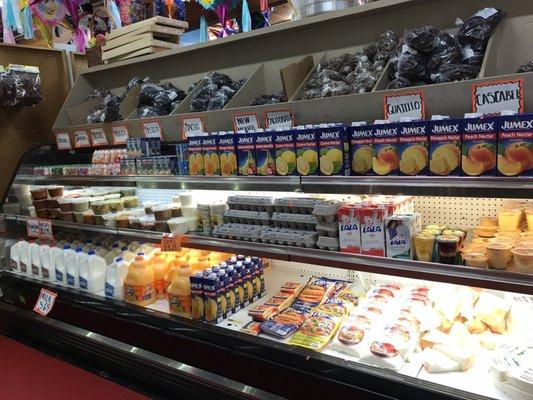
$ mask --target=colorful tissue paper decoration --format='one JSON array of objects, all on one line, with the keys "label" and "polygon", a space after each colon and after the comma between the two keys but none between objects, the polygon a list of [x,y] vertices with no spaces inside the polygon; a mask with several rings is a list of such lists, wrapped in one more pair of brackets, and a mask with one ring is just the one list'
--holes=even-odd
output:
[{"label": "colorful tissue paper decoration", "polygon": [[41,20],[45,25],[52,26],[58,26],[64,19],[66,15],[67,11],[65,4],[60,0],[48,0],[44,1],[32,2],[31,6],[30,6],[35,16]]},{"label": "colorful tissue paper decoration", "polygon": [[155,7],[156,15],[163,16],[169,18],[181,20],[186,21],[186,13],[185,4],[183,0],[155,0]]}]

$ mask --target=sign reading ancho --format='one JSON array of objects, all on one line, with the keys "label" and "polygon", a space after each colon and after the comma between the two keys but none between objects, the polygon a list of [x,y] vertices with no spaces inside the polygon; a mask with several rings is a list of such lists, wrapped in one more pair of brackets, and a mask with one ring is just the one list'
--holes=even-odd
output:
[{"label": "sign reading ancho", "polygon": [[414,119],[425,119],[425,110],[424,95],[422,91],[408,93],[392,94],[385,95],[383,100],[384,106],[384,118],[391,121],[399,121],[402,117],[406,117]]},{"label": "sign reading ancho", "polygon": [[489,114],[495,114],[505,110],[509,110],[518,113],[524,112],[524,92],[523,79],[498,80],[481,83],[476,83],[472,85],[472,109],[474,113]]}]

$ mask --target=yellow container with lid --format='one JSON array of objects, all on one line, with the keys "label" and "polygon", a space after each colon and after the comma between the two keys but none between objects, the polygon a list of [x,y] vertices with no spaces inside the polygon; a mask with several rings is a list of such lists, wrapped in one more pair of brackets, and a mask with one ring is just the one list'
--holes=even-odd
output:
[{"label": "yellow container with lid", "polygon": [[146,306],[156,301],[156,295],[154,287],[154,282],[155,278],[153,269],[142,256],[136,256],[134,261],[130,267],[124,281],[124,299],[126,302],[142,306]]}]

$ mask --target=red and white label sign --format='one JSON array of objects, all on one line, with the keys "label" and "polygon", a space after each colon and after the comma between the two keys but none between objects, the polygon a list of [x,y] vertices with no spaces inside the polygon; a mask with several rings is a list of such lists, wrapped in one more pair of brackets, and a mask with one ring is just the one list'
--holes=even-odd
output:
[{"label": "red and white label sign", "polygon": [[90,147],[91,145],[90,139],[88,134],[86,130],[78,130],[74,131],[74,142],[75,148],[79,148]]},{"label": "red and white label sign", "polygon": [[52,226],[52,221],[47,219],[30,218],[26,220],[27,232],[27,236],[53,240],[54,238]]},{"label": "red and white label sign", "polygon": [[187,139],[188,136],[191,135],[201,134],[205,132],[204,124],[201,117],[182,117],[181,119],[182,135],[182,139]]},{"label": "red and white label sign", "polygon": [[237,114],[233,116],[234,129],[236,132],[240,131],[244,131],[249,132],[254,131],[260,128],[260,125],[258,115],[255,113],[251,113],[249,114]]},{"label": "red and white label sign", "polygon": [[182,236],[180,235],[168,234],[164,234],[161,239],[161,251],[179,251],[181,250],[181,246]]},{"label": "red and white label sign", "polygon": [[27,219],[26,223],[27,229],[27,236],[32,237],[40,237],[39,219],[35,218],[29,218],[31,219]]},{"label": "red and white label sign", "polygon": [[72,147],[69,133],[58,133],[54,136],[56,136],[56,142],[58,150],[68,150],[72,149]]},{"label": "red and white label sign", "polygon": [[154,121],[145,121],[141,122],[143,132],[145,137],[150,138],[158,138],[162,140],[163,141],[164,140],[162,127],[159,121],[152,120]]},{"label": "red and white label sign", "polygon": [[425,119],[425,105],[424,94],[421,90],[416,92],[384,95],[383,100],[384,114],[384,118],[391,121],[399,121],[403,118],[421,119]]},{"label": "red and white label sign", "polygon": [[514,111],[516,113],[524,113],[524,88],[523,79],[498,80],[481,83],[476,83],[472,85],[472,112],[479,113],[486,115],[491,114],[497,114],[506,110]]},{"label": "red and white label sign", "polygon": [[115,145],[122,144],[126,144],[127,140],[129,137],[129,132],[126,126],[124,125],[114,125],[110,128],[112,128],[113,142]]},{"label": "red and white label sign", "polygon": [[39,296],[33,309],[34,311],[43,316],[47,316],[52,309],[55,303],[57,295],[58,294],[43,288],[42,287]]},{"label": "red and white label sign", "polygon": [[285,109],[287,110],[273,110],[265,112],[265,123],[267,128],[275,129],[278,128],[292,127],[295,125],[294,120],[293,114],[292,114],[291,110]]},{"label": "red and white label sign", "polygon": [[91,128],[90,133],[91,131],[91,136],[92,144],[94,147],[101,146],[105,146],[109,144],[104,129],[101,127],[97,127],[95,128]]}]

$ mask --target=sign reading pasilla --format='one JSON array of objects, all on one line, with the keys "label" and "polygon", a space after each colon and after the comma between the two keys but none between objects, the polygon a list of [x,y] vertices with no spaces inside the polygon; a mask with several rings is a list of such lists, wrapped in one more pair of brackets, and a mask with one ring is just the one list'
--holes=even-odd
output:
[{"label": "sign reading pasilla", "polygon": [[472,86],[472,111],[475,113],[480,113],[485,115],[490,114],[497,114],[505,110],[509,110],[518,113],[524,112],[524,88],[523,79],[519,78],[518,79],[498,80],[480,83],[474,83]]},{"label": "sign reading pasilla", "polygon": [[421,119],[425,119],[425,106],[424,93],[420,91],[396,94],[388,94],[383,97],[384,119],[392,121],[399,121],[403,118]]}]

